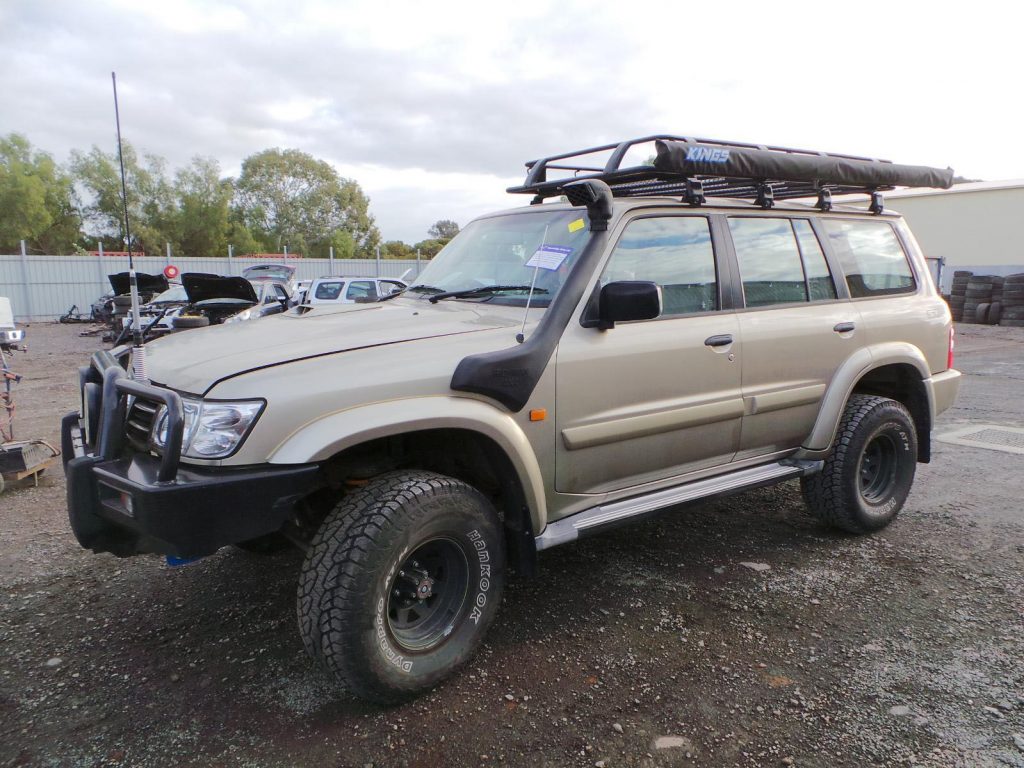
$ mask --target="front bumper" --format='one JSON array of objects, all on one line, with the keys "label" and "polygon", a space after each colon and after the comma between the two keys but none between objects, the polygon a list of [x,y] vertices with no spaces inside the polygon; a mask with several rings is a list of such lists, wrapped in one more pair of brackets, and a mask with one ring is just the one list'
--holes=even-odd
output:
[{"label": "front bumper", "polygon": [[[125,450],[123,439],[126,399],[129,395],[165,404],[170,412],[180,417],[180,399],[175,392],[130,381],[114,357],[105,353],[94,357],[92,368],[82,370],[84,414],[68,413],[62,421],[62,444],[67,482],[67,500],[71,527],[80,544],[87,549],[124,556],[150,552],[185,558],[209,554],[223,546],[252,539],[278,530],[294,515],[294,503],[321,485],[318,465],[261,465],[238,468],[181,466],[176,451],[170,450],[162,457]],[[171,416],[168,445],[180,448],[183,419]]]}]

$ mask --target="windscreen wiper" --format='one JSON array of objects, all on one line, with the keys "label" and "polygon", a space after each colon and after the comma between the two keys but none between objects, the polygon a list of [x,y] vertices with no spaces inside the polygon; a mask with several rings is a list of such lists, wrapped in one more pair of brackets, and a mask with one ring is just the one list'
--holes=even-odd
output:
[{"label": "windscreen wiper", "polygon": [[444,292],[444,289],[434,286],[423,284],[415,284],[407,287],[405,290],[410,291],[428,293],[440,293]]},{"label": "windscreen wiper", "polygon": [[[436,294],[429,297],[429,302],[435,303],[443,299],[468,297],[486,293],[492,293],[502,291],[531,291],[531,285],[490,285],[456,291],[449,291]],[[548,293],[547,289],[533,287],[533,293],[537,294]]]}]

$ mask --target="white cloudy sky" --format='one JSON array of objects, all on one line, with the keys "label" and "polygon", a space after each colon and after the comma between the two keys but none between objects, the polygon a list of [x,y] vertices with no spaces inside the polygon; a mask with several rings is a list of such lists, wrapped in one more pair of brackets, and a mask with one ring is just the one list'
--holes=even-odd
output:
[{"label": "white cloudy sky", "polygon": [[504,188],[521,180],[524,161],[543,155],[652,133],[673,133],[820,149],[954,168],[962,176],[989,179],[1024,178],[1021,35],[1024,12],[1016,3],[871,2],[729,3],[554,1],[489,2],[322,0],[203,2],[195,0],[0,0],[4,47],[0,68],[0,135],[16,130],[63,162],[71,148],[114,147],[110,71],[118,71],[123,135],[140,149],[164,156],[174,168],[197,154],[216,157],[227,175],[237,174],[243,157],[269,147],[294,147],[329,161],[363,186],[385,239],[420,240],[437,218],[452,218],[464,224],[477,213],[526,201],[504,194]]}]

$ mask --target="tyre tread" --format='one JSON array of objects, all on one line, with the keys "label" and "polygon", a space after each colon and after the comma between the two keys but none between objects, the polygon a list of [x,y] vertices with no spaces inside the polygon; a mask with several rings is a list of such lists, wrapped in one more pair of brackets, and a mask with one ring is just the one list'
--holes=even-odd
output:
[{"label": "tyre tread", "polygon": [[906,408],[900,403],[892,399],[874,395],[855,394],[850,397],[840,422],[832,451],[825,460],[823,471],[801,479],[801,488],[804,500],[809,510],[825,524],[853,533],[860,534],[875,530],[857,519],[856,511],[847,501],[843,486],[843,467],[846,462],[855,435],[863,421],[876,409],[883,406],[893,406],[901,410],[912,425],[912,418]]},{"label": "tyre tread", "polygon": [[[409,514],[407,504],[423,496],[444,495],[458,488],[461,493],[468,490],[486,500],[471,486],[457,479],[426,471],[396,471],[383,474],[347,494],[331,511],[313,539],[300,577],[297,606],[300,631],[306,651],[349,693],[384,704],[399,702],[409,696],[383,685],[346,650],[356,643],[367,618],[356,608],[371,598],[371,580],[358,578],[378,538],[397,524],[400,515]],[[412,521],[426,513],[421,507],[413,513]]]}]

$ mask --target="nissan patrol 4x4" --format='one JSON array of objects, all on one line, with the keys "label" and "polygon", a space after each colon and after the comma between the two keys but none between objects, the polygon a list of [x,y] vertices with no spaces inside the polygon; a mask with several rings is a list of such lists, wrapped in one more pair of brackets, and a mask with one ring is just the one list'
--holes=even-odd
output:
[{"label": "nissan patrol 4x4", "polygon": [[[385,703],[430,689],[469,659],[496,614],[508,568],[533,573],[538,552],[693,501],[799,478],[808,508],[826,524],[859,534],[877,530],[894,520],[910,490],[917,462],[929,462],[932,422],[957,396],[951,319],[905,221],[885,208],[881,193],[898,185],[950,187],[953,172],[815,152],[671,136],[652,136],[532,161],[524,184],[508,191],[533,195],[530,206],[481,217],[461,231],[406,290],[379,303],[299,307],[260,322],[214,327],[158,340],[144,348],[99,351],[81,371],[82,409],[63,420],[70,525],[83,547],[120,556],[154,553],[190,559],[232,544],[257,550],[288,542],[305,551],[296,604],[304,647],[349,691]],[[839,206],[834,194],[869,194],[870,208]],[[132,366],[128,358],[145,354],[146,366]]]}]

